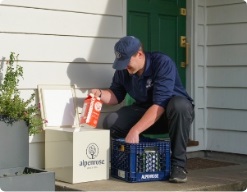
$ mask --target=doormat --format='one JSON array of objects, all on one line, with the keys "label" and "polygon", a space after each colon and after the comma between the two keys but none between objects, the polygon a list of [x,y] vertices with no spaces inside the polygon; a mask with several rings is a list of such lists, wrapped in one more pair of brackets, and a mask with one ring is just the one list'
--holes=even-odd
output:
[{"label": "doormat", "polygon": [[234,163],[233,163],[218,161],[206,159],[200,158],[190,158],[187,160],[187,164],[186,168],[189,170],[205,169],[209,168],[222,167],[234,165],[238,165]]}]

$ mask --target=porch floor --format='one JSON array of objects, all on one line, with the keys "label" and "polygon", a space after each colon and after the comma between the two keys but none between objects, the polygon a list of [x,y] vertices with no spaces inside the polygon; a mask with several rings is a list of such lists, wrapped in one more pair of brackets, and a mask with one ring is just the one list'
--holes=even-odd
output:
[{"label": "porch floor", "polygon": [[238,155],[221,153],[209,152],[198,152],[194,153],[188,154],[188,162],[187,166],[188,174],[188,182],[181,184],[174,184],[167,181],[144,182],[140,183],[130,183],[110,177],[110,179],[108,180],[97,181],[74,184],[65,183],[60,181],[56,181],[56,191],[242,191],[246,190],[247,186],[247,156]]}]

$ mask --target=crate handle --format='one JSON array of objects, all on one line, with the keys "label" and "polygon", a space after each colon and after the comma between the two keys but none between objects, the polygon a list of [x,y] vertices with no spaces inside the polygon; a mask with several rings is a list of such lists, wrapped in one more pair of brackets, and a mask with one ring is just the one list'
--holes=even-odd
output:
[{"label": "crate handle", "polygon": [[158,150],[158,148],[154,146],[149,146],[151,147],[145,147],[144,152],[148,153],[153,152],[157,152]]}]

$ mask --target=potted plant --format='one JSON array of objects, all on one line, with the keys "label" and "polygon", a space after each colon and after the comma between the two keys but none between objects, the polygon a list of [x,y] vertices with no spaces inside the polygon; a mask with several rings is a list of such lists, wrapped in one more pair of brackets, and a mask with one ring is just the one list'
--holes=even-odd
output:
[{"label": "potted plant", "polygon": [[19,78],[23,77],[23,68],[18,63],[18,54],[17,56],[12,52],[9,59],[6,63],[7,67],[5,75],[0,85],[0,190],[7,191],[55,191],[55,176],[53,172],[48,172],[44,170],[32,168],[29,167],[29,136],[41,132],[41,128],[44,121],[41,117],[39,108],[35,103],[35,92],[26,100],[22,98],[18,89]]},{"label": "potted plant", "polygon": [[23,77],[23,67],[18,64],[18,55],[15,55],[15,53],[11,52],[9,59],[6,63],[7,67],[5,75],[3,80],[0,86],[0,120],[8,125],[12,125],[15,122],[23,120],[27,124],[29,135],[36,134],[42,131],[41,127],[44,121],[41,117],[39,107],[35,104],[33,104],[35,99],[35,93],[31,94],[30,98],[26,100],[22,99],[20,95],[18,88],[19,79]]}]

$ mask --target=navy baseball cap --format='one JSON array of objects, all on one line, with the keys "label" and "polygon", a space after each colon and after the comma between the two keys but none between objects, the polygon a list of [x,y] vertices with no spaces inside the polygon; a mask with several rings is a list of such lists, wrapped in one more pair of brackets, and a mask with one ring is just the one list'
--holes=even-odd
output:
[{"label": "navy baseball cap", "polygon": [[126,69],[130,61],[130,58],[138,51],[141,46],[141,43],[139,39],[133,36],[126,36],[122,38],[115,44],[114,49],[116,58],[113,64],[113,68],[117,70],[121,70]]}]

